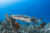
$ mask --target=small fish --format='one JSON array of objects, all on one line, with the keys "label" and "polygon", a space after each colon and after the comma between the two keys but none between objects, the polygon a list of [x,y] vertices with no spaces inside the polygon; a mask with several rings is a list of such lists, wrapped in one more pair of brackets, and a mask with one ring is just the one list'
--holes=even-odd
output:
[{"label": "small fish", "polygon": [[7,17],[8,17],[8,14],[4,15]]}]

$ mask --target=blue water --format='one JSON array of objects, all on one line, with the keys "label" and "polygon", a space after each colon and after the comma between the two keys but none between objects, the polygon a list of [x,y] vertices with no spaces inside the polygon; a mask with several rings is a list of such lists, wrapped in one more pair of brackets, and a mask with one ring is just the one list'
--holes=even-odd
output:
[{"label": "blue water", "polygon": [[[43,21],[47,22],[46,23],[50,22],[50,1],[48,0],[26,0],[24,3],[24,1],[17,3],[17,2],[11,5],[8,5],[4,7],[1,7],[5,5],[0,6],[0,20],[4,20],[6,14],[10,14],[8,15],[12,14],[16,14],[23,15],[27,15],[32,17],[32,16],[36,17],[43,18]],[[1,5],[1,4],[0,3],[0,5]]]}]

